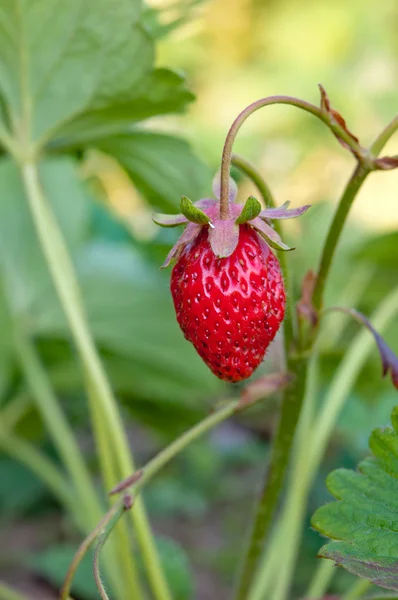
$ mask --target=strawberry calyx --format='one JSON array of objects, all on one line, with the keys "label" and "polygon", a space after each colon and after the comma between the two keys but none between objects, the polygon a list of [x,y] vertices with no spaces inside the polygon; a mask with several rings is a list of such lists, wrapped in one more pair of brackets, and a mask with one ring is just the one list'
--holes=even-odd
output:
[{"label": "strawberry calyx", "polygon": [[239,240],[239,230],[241,225],[248,224],[262,237],[271,248],[282,251],[289,251],[295,249],[286,245],[272,226],[272,220],[296,218],[307,212],[311,205],[307,205],[294,209],[289,209],[290,202],[286,202],[279,207],[262,209],[260,202],[253,196],[249,196],[244,205],[233,202],[237,194],[237,185],[231,178],[229,190],[229,215],[227,219],[220,219],[220,205],[219,198],[220,190],[218,174],[213,182],[213,192],[217,199],[211,198],[204,198],[194,203],[185,196],[182,196],[180,206],[181,213],[174,215],[154,214],[152,218],[155,223],[163,227],[174,227],[185,224],[185,230],[167,256],[161,268],[166,268],[173,260],[177,260],[185,246],[193,242],[200,233],[203,227],[208,227],[208,239],[213,252],[218,258],[225,258],[231,255],[237,247]]}]

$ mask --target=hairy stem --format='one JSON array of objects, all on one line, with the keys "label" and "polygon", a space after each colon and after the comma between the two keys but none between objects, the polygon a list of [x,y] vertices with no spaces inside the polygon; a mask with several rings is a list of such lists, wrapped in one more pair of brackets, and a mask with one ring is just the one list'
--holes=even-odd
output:
[{"label": "hairy stem", "polygon": [[[70,256],[58,224],[46,199],[40,183],[36,162],[25,161],[21,164],[23,180],[29,204],[38,235],[48,266],[71,330],[82,362],[98,401],[94,407],[91,403],[91,411],[100,411],[107,426],[107,432],[115,454],[121,477],[126,477],[135,469],[127,437],[117,405],[97,351],[87,321],[79,287]],[[132,514],[138,541],[150,584],[157,600],[171,600],[167,584],[148,522],[143,504],[138,502]]]},{"label": "hairy stem", "polygon": [[60,593],[60,600],[68,600],[74,577],[75,574],[81,562],[94,542],[98,537],[102,531],[115,516],[115,515],[120,513],[120,504],[115,504],[102,519],[89,535],[85,538],[79,547],[68,570],[65,580]]},{"label": "hairy stem", "polygon": [[304,395],[307,366],[307,358],[303,356],[288,357],[288,371],[295,376],[294,381],[287,387],[283,396],[281,412],[272,447],[270,461],[262,490],[256,505],[254,519],[243,561],[236,590],[236,600],[247,600],[249,591],[263,548],[264,540],[270,529],[280,493],[285,477],[295,430],[298,420]]},{"label": "hairy stem", "polygon": [[336,134],[350,147],[354,148],[355,151],[360,152],[360,147],[337,121],[331,119],[328,113],[314,105],[296,98],[287,96],[271,96],[259,100],[246,107],[238,116],[233,123],[228,133],[223,147],[221,167],[221,184],[220,207],[220,219],[227,219],[229,215],[229,180],[232,150],[235,139],[240,128],[249,116],[258,110],[266,106],[277,104],[285,104],[294,106],[312,114],[328,125],[332,132]]},{"label": "hairy stem", "polygon": [[[284,278],[284,282],[288,300],[288,317],[284,322],[284,338],[286,357],[291,349],[292,342],[295,338],[297,328],[294,297],[291,282],[291,278],[289,272],[286,253],[282,251],[278,253],[278,257]],[[251,163],[242,157],[237,155],[232,155],[231,159],[231,163],[249,178],[257,188],[263,200],[266,207],[275,207],[276,205],[270,189],[261,175]],[[282,238],[282,224],[276,219],[273,224],[276,231]]]},{"label": "hairy stem", "polygon": [[103,583],[100,570],[100,559],[101,551],[105,543],[112,531],[114,529],[125,512],[132,507],[132,498],[126,495],[117,505],[116,510],[112,512],[112,516],[102,528],[99,533],[97,545],[94,553],[93,564],[93,570],[95,582],[101,598],[103,600],[109,600],[109,598]]}]

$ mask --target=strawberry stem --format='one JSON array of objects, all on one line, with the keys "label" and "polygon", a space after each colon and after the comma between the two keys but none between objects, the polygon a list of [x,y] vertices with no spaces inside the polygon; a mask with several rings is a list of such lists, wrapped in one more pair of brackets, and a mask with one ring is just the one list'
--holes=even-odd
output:
[{"label": "strawberry stem", "polygon": [[271,105],[278,104],[285,104],[294,106],[312,114],[325,123],[345,144],[358,153],[362,150],[359,145],[339,122],[333,119],[329,113],[314,105],[294,97],[284,96],[270,96],[258,100],[247,107],[240,113],[233,123],[227,135],[223,148],[221,166],[221,183],[220,206],[220,218],[224,220],[229,218],[229,181],[232,153],[233,145],[240,128],[249,116],[261,108]]}]

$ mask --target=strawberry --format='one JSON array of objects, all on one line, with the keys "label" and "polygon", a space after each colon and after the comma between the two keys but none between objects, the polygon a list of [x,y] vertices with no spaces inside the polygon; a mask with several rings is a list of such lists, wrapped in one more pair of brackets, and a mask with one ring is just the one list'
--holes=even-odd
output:
[{"label": "strawberry", "polygon": [[295,218],[307,210],[308,206],[290,210],[287,203],[279,208],[262,210],[260,203],[251,196],[244,205],[232,203],[236,193],[233,187],[229,200],[229,216],[223,219],[219,218],[219,201],[205,198],[194,204],[183,195],[181,203],[181,214],[173,216],[163,215],[154,215],[154,221],[163,226],[169,227],[186,224],[184,232],[169,254],[163,266],[168,266],[172,260],[177,260],[171,275],[171,290],[178,322],[186,338],[192,343],[203,360],[217,377],[227,381],[236,382],[250,377],[262,361],[269,344],[274,338],[284,318],[285,306],[285,290],[279,262],[269,247],[281,250],[289,250],[269,223],[271,219]]},{"label": "strawberry", "polygon": [[222,379],[235,382],[249,377],[261,362],[269,344],[273,339],[284,317],[285,301],[284,286],[278,261],[265,243],[249,225],[240,225],[239,230],[239,242],[233,253],[225,258],[217,258],[212,251],[208,238],[208,228],[204,227],[194,242],[185,247],[172,271],[171,288],[178,322],[185,336],[195,347],[199,354],[215,375]]}]

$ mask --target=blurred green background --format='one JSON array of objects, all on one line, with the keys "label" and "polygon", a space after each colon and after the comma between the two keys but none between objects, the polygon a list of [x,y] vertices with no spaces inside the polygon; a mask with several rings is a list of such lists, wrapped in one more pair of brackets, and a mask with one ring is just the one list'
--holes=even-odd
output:
[{"label": "blurred green background", "polygon": [[[176,236],[175,231],[158,231],[151,221],[152,210],[177,211],[180,193],[196,200],[210,193],[211,178],[218,168],[225,134],[238,112],[255,99],[272,94],[294,95],[318,104],[317,83],[323,83],[335,107],[343,114],[352,130],[366,146],[396,114],[398,63],[398,3],[394,0],[217,0],[186,2],[152,0],[145,11],[146,25],[157,39],[158,66],[168,65],[185,73],[196,100],[183,115],[156,117],[147,122],[149,129],[177,134],[191,143],[191,150],[179,139],[162,147],[162,139],[156,139],[154,159],[144,133],[136,133],[139,157],[122,150],[117,164],[108,146],[87,153],[77,172],[61,158],[50,159],[42,171],[49,190],[65,178],[65,194],[54,193],[56,211],[62,222],[75,261],[93,331],[124,411],[137,461],[142,464],[171,439],[205,415],[218,399],[240,392],[221,383],[203,365],[177,327],[168,290],[169,273],[159,272],[159,265]],[[253,499],[265,466],[276,401],[272,400],[252,415],[225,424],[183,453],[146,489],[145,497],[171,578],[176,600],[225,598],[230,590]],[[354,165],[353,159],[318,121],[290,107],[270,107],[252,117],[238,136],[235,150],[256,164],[269,182],[278,204],[290,199],[295,207],[307,202],[315,206],[304,218],[286,225],[286,239],[298,247],[289,257],[297,294],[305,271],[316,266],[333,209]],[[1,287],[11,291],[14,305],[31,328],[45,366],[96,475],[96,459],[89,429],[81,375],[64,320],[42,262],[21,193],[12,204],[1,207],[0,238]],[[0,577],[22,588],[33,598],[51,600],[80,537],[42,483],[6,452],[0,460]],[[327,291],[327,302],[354,306],[368,315],[398,282],[398,171],[373,173],[356,200],[339,247]],[[325,475],[336,466],[354,466],[367,451],[367,438],[372,426],[386,424],[396,396],[389,381],[382,381],[376,350],[349,397],[310,498],[308,516],[329,497],[324,484]],[[7,317],[1,314],[3,335],[0,345],[0,389],[5,418],[18,432],[53,456],[54,450],[30,399],[30,395],[7,339]],[[357,327],[331,316],[330,336],[325,335],[320,374],[320,401]],[[295,593],[299,596],[314,568],[320,537],[307,526],[301,550]],[[75,595],[88,600],[97,596],[88,576],[90,565],[80,573]],[[273,370],[281,363],[280,340],[276,340],[258,374]],[[15,172],[9,164],[0,164],[0,189],[5,195],[15,182]],[[387,340],[397,351],[398,321],[387,331]],[[242,199],[253,191],[247,181],[239,180]],[[337,592],[350,576],[341,573],[334,583]],[[397,137],[386,147],[386,153],[398,153]],[[11,399],[18,398],[11,411],[6,412]],[[162,164],[162,151],[170,158]]]}]

